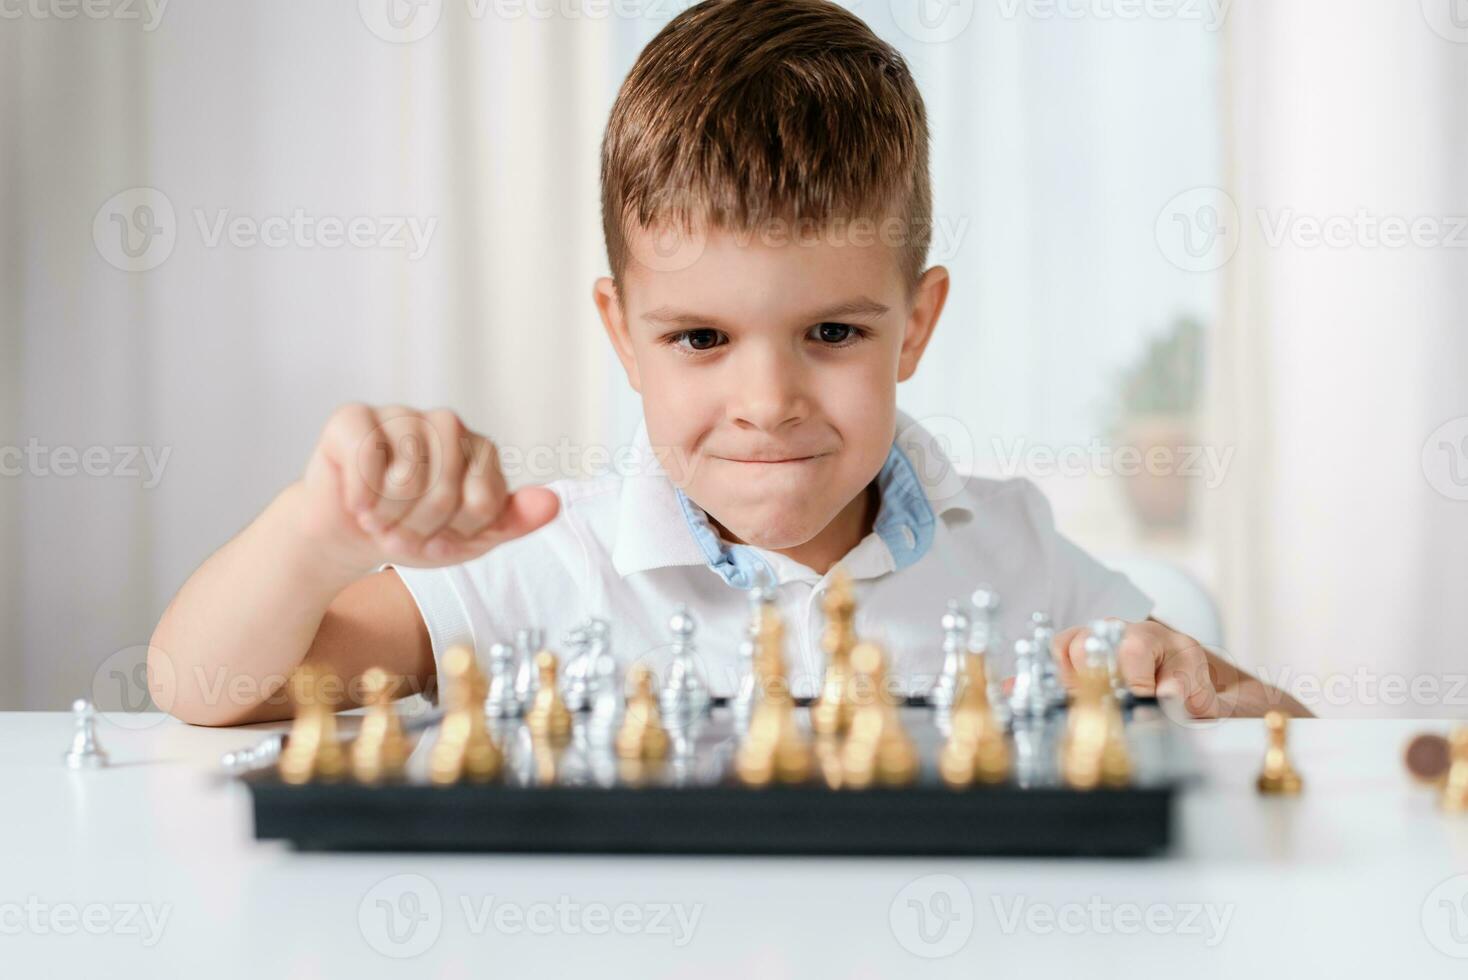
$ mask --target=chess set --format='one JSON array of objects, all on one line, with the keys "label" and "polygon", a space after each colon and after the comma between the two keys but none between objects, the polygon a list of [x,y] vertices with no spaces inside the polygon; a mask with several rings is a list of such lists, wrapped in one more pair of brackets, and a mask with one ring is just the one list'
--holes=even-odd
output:
[{"label": "chess set", "polygon": [[489,649],[487,672],[468,646],[450,649],[440,663],[441,712],[405,721],[390,701],[396,680],[377,668],[362,677],[366,707],[356,738],[341,739],[332,707],[312,693],[323,677],[303,666],[290,679],[297,714],[289,734],[224,760],[251,792],[256,838],[287,841],[299,850],[900,855],[904,854],[1141,856],[1163,851],[1171,844],[1174,797],[1194,772],[1178,730],[1155,702],[1130,697],[1116,669],[1121,623],[1096,622],[1070,691],[1061,684],[1052,652],[1053,628],[1040,613],[999,670],[998,597],[985,587],[973,594],[971,614],[952,600],[942,618],[944,665],[930,691],[920,696],[896,693],[880,645],[856,637],[852,583],[838,574],[824,598],[823,673],[815,698],[794,697],[787,674],[782,629],[771,589],[752,589],[750,624],[740,647],[740,681],[733,697],[713,697],[695,654],[693,617],[682,607],[671,616],[672,656],[660,679],[645,662],[623,669],[611,652],[609,623],[593,620],[568,636],[565,668],[533,630]]}]

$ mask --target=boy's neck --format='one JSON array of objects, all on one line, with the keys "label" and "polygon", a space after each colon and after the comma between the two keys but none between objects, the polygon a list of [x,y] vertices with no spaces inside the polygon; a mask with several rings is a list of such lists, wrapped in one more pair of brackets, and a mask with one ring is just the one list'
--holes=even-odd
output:
[{"label": "boy's neck", "polygon": [[[831,522],[811,540],[791,548],[769,549],[824,575],[873,530],[880,500],[875,479],[862,492],[855,496]],[[736,537],[710,515],[710,519],[719,534],[732,543],[743,544],[742,540]]]}]

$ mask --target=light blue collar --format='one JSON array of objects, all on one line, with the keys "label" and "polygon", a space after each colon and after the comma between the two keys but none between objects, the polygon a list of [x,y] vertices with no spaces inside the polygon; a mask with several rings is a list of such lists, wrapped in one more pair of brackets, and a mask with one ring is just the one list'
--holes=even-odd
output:
[{"label": "light blue collar", "polygon": [[[932,545],[936,520],[932,505],[907,456],[895,441],[876,479],[880,502],[873,529],[891,552],[897,571],[910,566],[923,557]],[[720,574],[730,586],[741,589],[753,588],[764,575],[771,584],[778,581],[774,571],[756,549],[746,545],[729,545],[720,540],[705,512],[677,488],[676,495],[689,528],[711,568]]]}]

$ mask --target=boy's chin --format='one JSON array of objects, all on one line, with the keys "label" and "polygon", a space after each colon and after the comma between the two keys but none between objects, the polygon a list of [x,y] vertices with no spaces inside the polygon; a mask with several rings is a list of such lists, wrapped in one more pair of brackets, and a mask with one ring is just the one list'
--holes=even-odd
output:
[{"label": "boy's chin", "polygon": [[814,539],[821,529],[815,521],[803,522],[791,522],[787,519],[776,522],[761,520],[757,515],[730,523],[720,522],[726,529],[748,545],[771,551],[790,549],[802,546]]}]

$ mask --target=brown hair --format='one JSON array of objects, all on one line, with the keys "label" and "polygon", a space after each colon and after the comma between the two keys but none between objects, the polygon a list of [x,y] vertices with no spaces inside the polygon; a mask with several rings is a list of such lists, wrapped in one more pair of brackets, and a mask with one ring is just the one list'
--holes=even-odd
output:
[{"label": "brown hair", "polygon": [[678,228],[689,234],[698,223],[744,233],[770,222],[787,221],[803,226],[895,216],[903,230],[899,244],[900,266],[911,292],[926,265],[932,223],[927,121],[923,101],[903,57],[856,16],[829,0],[704,0],[674,17],[640,53],[613,106],[601,150],[602,222],[610,266],[619,288],[628,262],[626,228]]}]

